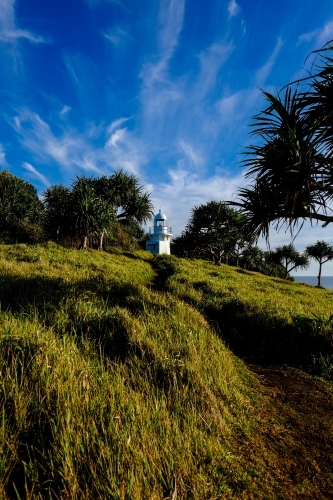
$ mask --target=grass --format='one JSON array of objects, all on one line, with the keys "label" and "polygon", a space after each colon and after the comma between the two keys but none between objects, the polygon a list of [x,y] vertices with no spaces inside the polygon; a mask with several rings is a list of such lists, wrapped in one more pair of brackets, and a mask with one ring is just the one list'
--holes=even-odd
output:
[{"label": "grass", "polygon": [[217,267],[208,262],[192,260],[181,260],[181,271],[169,281],[170,292],[174,295],[202,311],[219,334],[235,353],[250,362],[263,363],[287,364],[333,380],[333,290],[320,289],[300,283],[295,283],[228,266]]},{"label": "grass", "polygon": [[[327,318],[332,293],[296,284],[287,284],[251,273],[245,275],[224,266],[220,270],[206,262],[181,260],[162,278],[169,290],[161,291],[155,271],[170,269],[165,263],[153,264],[147,252],[120,253],[83,252],[66,249],[50,244],[29,247],[24,245],[0,246],[1,277],[0,282],[0,389],[1,411],[0,440],[0,498],[38,499],[172,499],[330,498],[333,486],[330,458],[333,453],[332,387],[330,383],[287,368],[292,399],[274,385],[273,375],[252,372],[225,345],[220,336],[234,328],[242,336],[241,323],[246,319],[266,317],[260,336],[272,321],[281,321],[283,325],[293,325],[294,317]],[[237,299],[236,315],[238,323],[231,323],[227,305]],[[300,385],[308,393],[307,399],[294,397]],[[324,321],[320,328],[327,335],[329,327]],[[317,403],[310,413],[310,401]],[[299,295],[304,302],[297,306]],[[302,421],[310,422],[305,430]]]}]

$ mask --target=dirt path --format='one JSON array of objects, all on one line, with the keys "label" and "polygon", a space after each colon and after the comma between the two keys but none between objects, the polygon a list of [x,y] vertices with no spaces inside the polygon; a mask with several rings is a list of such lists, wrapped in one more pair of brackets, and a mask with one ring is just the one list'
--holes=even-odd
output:
[{"label": "dirt path", "polygon": [[262,428],[262,438],[271,443],[271,448],[275,458],[274,466],[276,479],[284,482],[288,493],[288,483],[290,487],[289,493],[280,498],[333,499],[333,385],[323,380],[311,376],[299,370],[283,366],[262,366],[248,363],[248,367],[260,381],[264,393],[271,401],[271,414],[267,420],[272,424],[267,428]]}]

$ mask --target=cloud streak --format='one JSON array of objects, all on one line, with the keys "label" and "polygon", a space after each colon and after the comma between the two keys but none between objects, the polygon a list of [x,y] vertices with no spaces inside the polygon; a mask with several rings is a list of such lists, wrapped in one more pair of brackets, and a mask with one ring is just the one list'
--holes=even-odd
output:
[{"label": "cloud streak", "polygon": [[229,175],[226,172],[222,175],[216,175],[206,178],[196,173],[180,168],[168,170],[168,182],[149,186],[152,191],[152,197],[156,207],[160,205],[168,217],[168,221],[172,227],[174,235],[179,235],[184,228],[189,219],[193,207],[213,199],[218,200],[230,200],[235,198],[236,189],[245,185],[244,177],[240,175],[235,176]]},{"label": "cloud streak", "polygon": [[321,48],[329,41],[333,39],[333,20],[329,20],[320,28],[300,35],[298,39],[298,43],[305,43],[314,42],[314,46],[317,48]]},{"label": "cloud streak", "polygon": [[45,43],[46,40],[42,37],[34,34],[27,30],[21,29],[16,26],[14,7],[15,7],[15,0],[1,0],[0,15],[0,41],[7,42],[13,42],[18,39],[26,39],[32,43]]},{"label": "cloud streak", "polygon": [[4,168],[7,168],[9,166],[6,160],[6,156],[4,147],[0,142],[0,166]]},{"label": "cloud streak", "polygon": [[273,68],[278,57],[283,46],[283,41],[279,36],[276,43],[276,44],[272,53],[264,65],[256,72],[255,76],[255,80],[257,84],[261,85],[265,84],[265,83]]},{"label": "cloud streak", "polygon": [[45,187],[49,187],[50,185],[50,183],[44,175],[42,174],[34,167],[29,163],[28,162],[24,162],[22,166],[24,167],[24,169],[31,173],[33,177],[39,180]]},{"label": "cloud streak", "polygon": [[240,11],[240,7],[239,6],[236,2],[236,0],[230,0],[230,1],[227,8],[229,15],[229,19],[231,19],[233,17],[237,16]]}]

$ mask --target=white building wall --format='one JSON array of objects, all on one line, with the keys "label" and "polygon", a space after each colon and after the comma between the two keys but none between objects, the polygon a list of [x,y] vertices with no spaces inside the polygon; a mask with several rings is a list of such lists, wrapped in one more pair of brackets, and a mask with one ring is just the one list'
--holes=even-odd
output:
[{"label": "white building wall", "polygon": [[165,254],[170,255],[170,243],[172,235],[171,232],[171,228],[167,226],[167,219],[165,215],[161,213],[161,209],[159,213],[154,217],[154,227],[150,228],[151,232],[150,240],[146,243],[146,250],[154,254]]}]

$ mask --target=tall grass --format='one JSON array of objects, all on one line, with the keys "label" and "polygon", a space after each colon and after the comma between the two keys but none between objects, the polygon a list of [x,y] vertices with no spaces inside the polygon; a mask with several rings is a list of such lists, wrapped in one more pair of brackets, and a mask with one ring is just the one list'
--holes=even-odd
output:
[{"label": "tall grass", "polygon": [[287,364],[333,380],[333,291],[315,288],[301,283],[295,283],[276,278],[272,278],[261,274],[227,266],[217,267],[208,262],[182,259],[180,267],[181,271],[167,282],[173,295],[202,311],[224,340],[238,354],[253,362]]},{"label": "tall grass", "polygon": [[[270,401],[261,392],[259,383],[227,348],[198,309],[200,300],[205,308],[205,287],[214,287],[209,300],[222,291],[217,283],[225,279],[230,293],[235,294],[234,283],[222,273],[207,279],[207,272],[216,272],[204,264],[181,262],[182,270],[168,281],[174,293],[158,292],[148,284],[155,280],[148,253],[140,252],[131,254],[70,251],[49,243],[44,246],[1,246],[0,379],[1,418],[0,435],[0,494],[2,498],[139,499],[293,498],[297,484],[281,480],[281,472],[276,469],[278,451],[268,443],[265,429],[282,425],[272,418]],[[314,487],[311,483],[305,488],[310,495]]]}]

